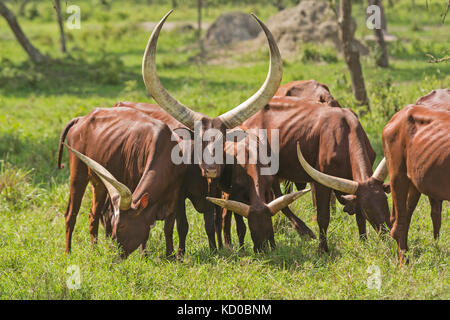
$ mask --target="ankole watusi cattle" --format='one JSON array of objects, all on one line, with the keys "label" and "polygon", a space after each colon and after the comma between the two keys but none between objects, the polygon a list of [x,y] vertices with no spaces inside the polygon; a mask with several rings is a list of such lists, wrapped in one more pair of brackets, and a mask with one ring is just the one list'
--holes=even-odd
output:
[{"label": "ankole watusi cattle", "polygon": [[391,234],[397,243],[399,256],[401,263],[407,261],[405,254],[408,249],[407,241],[409,227],[412,214],[422,193],[430,198],[434,237],[438,237],[441,224],[442,200],[450,200],[450,89],[440,89],[418,99],[415,105],[410,105],[395,114],[384,128],[382,138],[387,170],[389,177],[393,203],[391,219],[393,223]]},{"label": "ankole watusi cattle", "polygon": [[[219,136],[214,141],[220,140],[221,138],[226,136],[226,130],[236,127],[263,107],[275,93],[281,81],[282,73],[282,62],[278,48],[270,32],[262,22],[255,16],[255,18],[262,28],[265,33],[268,40],[270,51],[270,67],[268,75],[264,84],[254,95],[245,102],[228,112],[220,116],[213,119],[194,111],[183,105],[171,96],[163,87],[157,75],[155,61],[157,40],[161,29],[170,12],[169,12],[155,28],[151,36],[144,56],[143,65],[143,78],[148,91],[159,105],[177,120],[189,129],[194,130],[195,122],[201,121],[201,129],[199,134],[201,135],[209,129],[215,129],[220,132]],[[268,227],[271,215],[267,207],[259,202],[264,199],[259,198],[254,207],[252,204],[249,216],[249,224],[253,224],[253,221],[265,220],[265,229],[272,229]],[[224,168],[225,160],[220,163],[207,164],[200,159],[196,159],[200,164],[201,171],[204,177],[215,179],[220,176]],[[261,237],[257,225],[261,225],[264,223],[258,222],[252,229],[255,236],[254,247],[257,251],[269,238]],[[204,141],[202,147],[203,151],[207,146],[208,142]],[[214,185],[210,188],[218,190]],[[256,217],[262,217],[258,220]]]},{"label": "ankole watusi cattle", "polygon": [[[298,197],[306,192],[303,191],[284,196],[280,193],[275,192],[276,200],[274,200],[271,191],[273,185],[279,188],[279,184],[274,184],[274,177],[267,175],[260,175],[261,167],[267,166],[260,163],[250,164],[248,160],[249,154],[255,150],[249,149],[249,141],[243,138],[238,141],[226,140],[224,147],[226,155],[235,158],[234,164],[226,163],[218,181],[220,188],[234,193],[234,200],[245,200],[252,205],[240,207],[248,219],[255,250],[261,249],[266,240],[274,247],[273,232],[271,222],[271,217]],[[210,200],[215,201],[205,185],[206,180],[202,177],[197,165],[188,163],[188,169],[182,190],[177,208],[176,213],[177,228],[179,227],[186,232],[179,235],[180,242],[186,238],[187,231],[187,224],[184,203],[185,198],[190,198],[198,212],[204,212],[205,218],[205,228],[213,230],[211,211],[205,212],[200,208],[208,208],[204,202],[206,196],[210,196]],[[163,121],[175,132],[185,127],[159,106],[145,103],[119,102],[113,107],[126,107],[133,108],[147,115]],[[245,150],[246,159],[238,159],[243,163],[238,164],[236,150]],[[247,135],[243,130],[238,131],[248,139],[258,139],[252,135]],[[298,224],[304,224],[301,220],[294,216],[293,220]],[[166,233],[166,239],[173,235]],[[254,145],[258,145],[259,141],[255,141]],[[211,217],[206,221],[206,215]],[[210,238],[212,232],[207,233]],[[164,230],[169,232],[170,227]],[[220,249],[221,242],[218,237]]]},{"label": "ankole watusi cattle", "polygon": [[[327,86],[314,80],[298,80],[280,86],[274,96],[285,96],[301,98],[311,100],[330,107],[340,107],[339,103],[331,94]],[[226,247],[230,247],[231,243],[231,211],[224,208],[221,215],[217,217],[222,219],[218,224],[218,229],[223,228],[224,242]],[[289,207],[284,207],[282,211],[292,223],[294,227],[301,236],[306,235],[315,238],[314,233],[301,220],[296,217]],[[246,229],[245,224],[240,216],[235,214],[236,227],[240,245],[242,247]],[[281,195],[281,190],[279,184],[275,184],[273,189],[277,198]],[[289,181],[285,180],[287,182],[285,192],[291,193],[293,183]],[[294,183],[299,191],[306,187],[306,183]],[[333,192],[330,201],[333,210],[335,213],[335,197]],[[311,185],[312,191],[313,205],[317,208],[315,199],[314,184]],[[243,201],[243,199],[236,199],[230,198],[230,194],[224,195],[226,199]],[[217,241],[221,244],[221,237]]]},{"label": "ankole watusi cattle", "polygon": [[183,165],[175,165],[170,159],[171,153],[177,142],[172,140],[172,131],[162,122],[147,116],[138,111],[128,108],[116,108],[112,109],[95,109],[86,116],[74,119],[66,127],[61,137],[61,143],[67,138],[67,146],[70,150],[69,156],[70,168],[70,195],[66,213],[66,253],[70,252],[72,235],[80,206],[88,181],[92,184],[93,194],[90,218],[90,226],[91,238],[96,236],[99,221],[108,193],[114,213],[111,220],[112,237],[116,239],[122,250],[123,256],[127,256],[139,246],[144,249],[148,238],[150,229],[156,220],[162,220],[174,211],[174,206],[182,185],[180,181],[184,178],[187,167]]},{"label": "ankole watusi cattle", "polygon": [[[265,82],[258,92],[245,102],[232,110],[216,118],[212,119],[191,110],[174,99],[170,95],[162,86],[156,73],[155,60],[156,44],[158,36],[164,22],[170,13],[170,11],[160,22],[156,27],[151,36],[144,55],[143,64],[143,76],[145,84],[149,92],[160,105],[164,109],[184,126],[190,130],[194,129],[195,122],[199,121],[202,127],[201,134],[210,128],[216,129],[221,133],[218,135],[223,137],[227,128],[232,128],[238,125],[244,120],[253,114],[260,108],[265,105],[276,90],[281,80],[281,58],[277,47],[269,31],[262,22],[255,18],[263,29],[269,41],[271,62],[269,72]],[[255,226],[250,228],[256,231],[251,237],[254,238],[255,250],[260,249],[266,241],[270,241],[271,233],[264,231],[271,229],[271,215],[279,211],[280,206],[285,206],[304,192],[298,192],[275,200],[267,205],[258,203],[247,212],[250,224]],[[199,161],[202,175],[209,178],[217,178],[223,170],[223,162],[210,164],[204,163],[199,159],[194,159]],[[98,144],[102,144],[102,139],[93,139],[91,143]],[[160,213],[161,217],[167,217],[170,213]],[[203,150],[207,145],[202,145]],[[167,114],[161,117],[166,118]],[[259,192],[254,192],[257,196]],[[166,159],[170,161],[168,156]],[[180,181],[177,185],[181,185]]]},{"label": "ankole watusi cattle", "polygon": [[[307,182],[314,182],[317,202],[317,218],[320,234],[320,249],[328,251],[326,233],[330,217],[329,207],[331,190],[335,191],[338,199],[344,206],[344,211],[352,214],[356,213],[356,218],[360,235],[364,236],[366,232],[365,217],[376,230],[386,231],[384,224],[389,225],[389,212],[387,200],[384,190],[382,174],[379,168],[373,173],[372,168],[376,155],[364,131],[355,114],[349,109],[333,107],[310,100],[293,97],[273,97],[267,106],[243,123],[243,127],[252,128],[279,129],[279,154],[280,162],[278,174],[279,178],[303,184]],[[302,152],[305,156],[306,160],[302,159]],[[300,147],[297,151],[297,143]]]}]

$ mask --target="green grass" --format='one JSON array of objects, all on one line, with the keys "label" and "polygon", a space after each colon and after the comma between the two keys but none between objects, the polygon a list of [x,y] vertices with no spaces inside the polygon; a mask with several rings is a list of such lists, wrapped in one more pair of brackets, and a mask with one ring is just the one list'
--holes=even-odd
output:
[{"label": "green grass", "polygon": [[[366,242],[359,241],[355,218],[342,212],[341,205],[332,216],[328,232],[330,255],[318,253],[318,240],[301,240],[284,218],[274,218],[277,248],[266,253],[254,254],[248,229],[244,248],[237,249],[237,240],[233,229],[234,251],[223,250],[213,255],[209,251],[202,218],[187,200],[189,228],[186,256],[183,263],[166,260],[162,222],[158,222],[148,241],[148,256],[142,258],[137,251],[124,261],[118,258],[116,245],[101,232],[98,245],[89,244],[88,215],[91,194],[87,191],[78,219],[73,241],[73,254],[64,256],[64,213],[68,197],[69,169],[57,170],[56,163],[59,135],[65,124],[74,117],[86,114],[95,107],[109,107],[118,101],[152,101],[146,94],[140,72],[142,54],[150,33],[138,27],[140,22],[158,20],[170,7],[161,5],[149,7],[138,3],[125,7],[114,3],[109,11],[104,11],[96,2],[80,1],[82,8],[82,29],[67,31],[69,56],[58,53],[58,33],[51,6],[44,2],[37,5],[38,16],[33,19],[20,18],[21,25],[35,45],[55,59],[48,65],[32,66],[4,21],[0,21],[0,299],[335,299],[449,299],[448,251],[449,235],[448,216],[450,208],[443,208],[441,236],[437,242],[433,241],[429,202],[423,196],[412,219],[409,235],[411,264],[402,267],[398,265],[395,242],[390,237],[378,238],[368,225],[369,236]],[[433,1],[429,12],[416,0],[420,9],[413,18],[409,13],[410,1],[404,0],[387,9],[389,30],[401,40],[389,45],[391,68],[386,70],[375,67],[373,55],[362,58],[364,73],[373,112],[359,118],[381,160],[381,131],[393,113],[436,87],[450,87],[450,64],[428,64],[425,52],[438,56],[450,45],[449,21],[440,26],[438,1]],[[158,71],[164,85],[177,98],[194,109],[215,117],[251,96],[266,78],[268,53],[265,48],[255,53],[230,52],[234,64],[200,66],[194,62],[198,52],[195,46],[195,32],[162,31],[158,47]],[[331,49],[308,44],[296,59],[285,61],[283,83],[303,79],[314,79],[326,84],[343,106],[360,112],[352,97],[348,72],[342,57]],[[239,8],[228,5],[210,9],[205,20],[211,23],[220,13],[233,10],[254,11],[264,20],[277,11],[271,6],[250,6]],[[310,197],[306,195],[293,206],[299,216],[318,234]],[[68,268],[75,264],[81,269],[81,290],[67,289]],[[195,9],[185,5],[176,10],[168,21],[196,21]],[[377,266],[381,274],[381,290],[367,288],[369,266]],[[355,5],[354,15],[358,22],[357,37],[372,32],[364,28],[360,5]],[[67,151],[63,158],[67,164]]]}]

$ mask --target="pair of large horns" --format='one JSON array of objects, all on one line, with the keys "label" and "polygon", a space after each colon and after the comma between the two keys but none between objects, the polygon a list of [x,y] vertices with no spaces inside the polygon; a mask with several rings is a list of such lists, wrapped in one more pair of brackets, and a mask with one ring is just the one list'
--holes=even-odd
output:
[{"label": "pair of large horns", "polygon": [[[248,217],[250,210],[250,206],[241,202],[231,200],[214,198],[210,197],[206,197],[207,200],[217,205],[225,208],[244,217]],[[310,189],[305,189],[303,190],[285,195],[278,198],[269,203],[267,206],[272,214],[273,215],[277,214],[281,210],[297,199],[301,196],[310,191]]]},{"label": "pair of large horns", "polygon": [[[145,85],[148,91],[159,105],[163,108],[175,118],[189,128],[194,130],[194,122],[200,120],[204,117],[202,114],[195,112],[172,97],[162,85],[156,71],[156,48],[158,37],[164,23],[173,10],[171,10],[164,16],[154,29],[151,35],[144,54],[142,65],[142,72]],[[253,14],[252,15],[262,28],[265,33],[268,40],[270,51],[270,65],[267,77],[263,85],[252,97],[233,109],[218,117],[225,125],[229,129],[233,128],[239,125],[266,105],[276,92],[282,79],[282,61],[280,53],[276,43],[272,35],[266,26]]]},{"label": "pair of large horns", "polygon": [[[302,166],[311,178],[323,185],[335,190],[350,194],[355,194],[358,188],[359,183],[355,181],[333,176],[325,174],[313,168],[305,159],[302,154],[299,142],[297,142],[297,152],[298,158]],[[388,172],[387,173],[386,161],[384,157],[371,177],[383,183],[387,176]]]},{"label": "pair of large horns", "polygon": [[110,196],[111,200],[113,204],[114,212],[116,215],[119,213],[119,209],[124,211],[128,210],[131,206],[132,194],[128,187],[118,181],[108,170],[98,163],[92,159],[86,156],[72,148],[69,145],[65,144],[68,149],[74,154],[83,162],[93,171],[94,171],[104,184]]}]

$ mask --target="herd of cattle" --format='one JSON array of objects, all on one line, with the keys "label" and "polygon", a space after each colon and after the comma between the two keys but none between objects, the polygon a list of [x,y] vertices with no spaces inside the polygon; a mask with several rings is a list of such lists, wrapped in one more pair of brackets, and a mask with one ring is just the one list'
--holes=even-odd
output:
[{"label": "herd of cattle", "polygon": [[[255,16],[266,35],[270,51],[270,67],[266,80],[260,89],[244,103],[213,119],[192,110],[175,99],[163,88],[156,71],[156,46],[160,31],[170,11],[155,28],[149,40],[143,59],[142,70],[145,86],[158,105],[120,101],[113,108],[95,109],[87,115],[70,120],[61,134],[58,164],[60,169],[64,145],[69,149],[70,177],[70,195],[66,213],[66,253],[70,252],[72,235],[83,196],[88,183],[92,184],[92,203],[90,211],[89,230],[92,242],[96,241],[100,220],[107,234],[117,241],[125,257],[138,248],[144,252],[150,230],[157,220],[163,220],[167,255],[173,254],[173,231],[175,220],[179,239],[178,256],[183,256],[188,228],[184,199],[189,198],[195,209],[202,213],[211,251],[230,244],[230,221],[234,212],[239,242],[243,246],[246,229],[243,217],[247,219],[255,251],[275,246],[272,216],[281,211],[292,223],[299,235],[315,238],[314,232],[290,210],[288,205],[307,192],[306,183],[311,184],[317,210],[320,250],[327,252],[327,230],[330,218],[330,202],[332,195],[344,206],[343,211],[355,216],[360,238],[366,237],[366,219],[377,232],[389,232],[397,242],[400,260],[405,261],[408,230],[412,214],[422,193],[429,197],[435,238],[440,234],[442,202],[450,199],[450,89],[435,90],[395,114],[384,128],[382,138],[385,157],[373,172],[376,154],[355,113],[339,105],[326,86],[313,80],[292,82],[280,87],[282,76],[282,61],[276,43],[267,27]],[[279,148],[279,168],[276,174],[264,175],[260,171],[269,164],[245,161],[207,163],[195,158],[200,153],[190,152],[192,162],[176,164],[171,160],[172,152],[180,141],[174,138],[179,130],[189,130],[193,137],[195,123],[201,123],[201,133],[213,128],[219,132],[215,139],[224,139],[228,130],[239,130],[245,133],[252,129],[267,129],[267,144],[272,145],[271,129],[277,129]],[[223,156],[236,156],[236,148],[242,141],[226,140],[223,145]],[[283,195],[280,186],[283,181],[293,182],[299,191]],[[389,211],[387,192],[392,192],[392,215]],[[206,150],[211,142],[203,141],[200,151]],[[247,154],[251,154],[249,144],[244,145]],[[189,149],[197,148],[191,140]],[[248,134],[258,144],[258,138]],[[388,175],[390,183],[383,183]]]}]

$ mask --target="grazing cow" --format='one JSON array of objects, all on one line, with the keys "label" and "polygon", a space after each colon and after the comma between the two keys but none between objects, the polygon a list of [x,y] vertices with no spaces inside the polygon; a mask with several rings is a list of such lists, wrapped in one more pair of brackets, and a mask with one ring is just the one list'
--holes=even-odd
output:
[{"label": "grazing cow", "polygon": [[[270,51],[270,67],[266,80],[261,88],[251,97],[245,102],[224,114],[213,119],[192,110],[180,103],[167,92],[162,85],[157,75],[155,62],[156,52],[156,46],[160,31],[166,19],[172,11],[170,11],[158,24],[153,31],[148,43],[144,56],[142,67],[143,78],[146,88],[158,104],[177,120],[189,129],[202,136],[210,129],[214,129],[219,133],[213,139],[206,141],[202,139],[202,151],[207,149],[212,141],[219,141],[226,136],[226,130],[231,129],[236,127],[263,107],[275,93],[279,86],[282,76],[282,60],[277,45],[270,32],[267,28],[257,17],[253,15],[262,28],[268,40]],[[272,227],[270,217],[267,213],[268,207],[259,203],[254,208],[252,207],[249,214],[249,224],[254,224],[253,230],[263,229],[268,230]],[[212,180],[212,184],[211,189],[216,190],[217,181],[223,171],[225,162],[225,158],[218,162],[208,163],[200,158],[194,160],[199,163],[202,175]],[[259,250],[268,239],[255,236],[257,240],[254,244],[255,250]],[[262,234],[268,235],[271,233],[263,232]],[[199,157],[204,152],[198,152]]]},{"label": "grazing cow", "polygon": [[[246,128],[262,128],[279,130],[279,155],[280,163],[277,177],[297,183],[314,182],[317,202],[317,218],[320,234],[320,250],[328,251],[326,233],[330,216],[329,207],[331,190],[335,191],[338,199],[344,206],[344,211],[355,214],[360,236],[364,237],[366,233],[365,218],[377,230],[386,231],[385,222],[389,227],[389,211],[380,170],[380,166],[373,174],[372,168],[376,155],[364,131],[355,114],[350,109],[331,107],[309,100],[292,97],[273,97],[267,106],[243,123]],[[306,160],[302,157],[302,152],[305,156]],[[297,149],[297,144],[302,147]],[[268,139],[272,141],[269,134]],[[296,154],[298,150],[298,159]]]},{"label": "grazing cow", "polygon": [[401,263],[407,261],[405,254],[408,249],[407,242],[408,232],[412,214],[422,193],[429,197],[431,205],[431,213],[435,239],[440,234],[442,201],[450,199],[450,90],[446,89],[433,91],[429,94],[418,99],[415,105],[409,105],[395,114],[384,128],[382,138],[387,170],[389,177],[393,203],[393,207],[391,219],[393,223],[391,234],[397,243],[399,256]]},{"label": "grazing cow", "polygon": [[[286,96],[312,100],[319,103],[318,106],[340,107],[339,103],[331,94],[327,86],[318,82],[315,80],[302,80],[298,81],[294,81],[280,86],[274,96]],[[282,211],[292,223],[294,227],[301,236],[307,235],[314,239],[315,237],[314,233],[301,220],[296,217],[289,207],[284,207]],[[225,247],[231,247],[231,211],[224,208],[220,216],[222,219],[221,223],[223,228]],[[235,214],[236,227],[240,245],[242,247],[246,229],[246,228],[241,216]],[[279,185],[275,185],[274,188],[275,196],[278,197],[282,194]],[[335,197],[333,192],[331,195],[331,201],[332,209],[335,213]],[[297,183],[296,186],[299,191],[306,187],[306,183]],[[314,185],[312,187],[313,204],[316,208]],[[291,190],[292,184],[289,184],[290,187],[284,190],[290,194]],[[221,237],[218,237],[219,247],[221,244]],[[229,194],[225,199],[231,199]]]},{"label": "grazing cow", "polygon": [[[199,166],[194,162],[192,157],[190,164],[186,164],[188,168],[184,179],[183,180],[180,196],[175,207],[175,214],[168,217],[165,221],[164,229],[166,241],[166,255],[171,255],[173,251],[173,230],[175,218],[177,222],[177,230],[179,238],[179,247],[177,256],[180,258],[184,255],[185,249],[185,241],[188,231],[189,226],[187,221],[185,209],[185,199],[189,198],[195,209],[204,215],[205,228],[208,238],[210,250],[213,251],[217,249],[214,232],[215,232],[214,219],[215,209],[213,204],[206,200],[206,196],[210,195],[206,178],[202,176]],[[151,117],[164,122],[175,133],[180,129],[187,129],[183,124],[178,121],[163,109],[157,105],[145,103],[125,102],[117,102],[112,108],[123,107],[133,108]]]},{"label": "grazing cow", "polygon": [[61,143],[67,138],[67,146],[71,151],[69,155],[70,167],[70,195],[66,213],[66,253],[70,253],[72,235],[75,225],[76,219],[87,184],[91,181],[93,193],[89,228],[92,240],[98,234],[98,223],[108,195],[113,209],[111,221],[112,238],[117,239],[125,258],[140,245],[144,251],[150,229],[157,220],[162,220],[172,213],[181,188],[187,167],[183,164],[175,165],[171,160],[171,154],[178,142],[172,140],[172,131],[162,122],[131,108],[115,108],[113,109],[95,109],[86,116],[74,119],[66,127],[61,136]]},{"label": "grazing cow", "polygon": [[[234,165],[226,164],[221,176],[218,180],[221,187],[231,191],[232,187],[236,199],[245,199],[247,200],[254,199],[254,207],[264,211],[269,209],[262,217],[269,221],[271,216],[280,210],[270,211],[275,209],[275,207],[271,208],[272,197],[266,195],[266,189],[270,190],[273,180],[266,176],[261,176],[260,172],[262,164],[258,163],[254,164],[250,164],[245,160],[246,164],[238,164],[236,160]],[[195,164],[187,167],[194,171],[188,171],[185,180],[187,185],[181,189],[187,192],[181,194],[183,199],[179,201],[180,205],[177,209],[176,217],[177,221],[177,227],[187,223],[184,207],[181,207],[186,197],[192,200],[193,195],[198,204],[198,206],[193,202],[195,208],[199,211],[198,207],[207,207],[204,202],[208,193],[203,181],[207,181],[201,175],[199,170],[195,171],[199,167]],[[186,129],[184,126],[171,116],[159,106],[145,103],[119,102],[113,107],[128,107],[133,108],[150,116],[163,121],[175,132],[179,129]],[[261,220],[256,214],[250,215],[252,235],[255,245],[255,250],[259,250],[263,245],[264,240],[268,240],[274,246],[271,223],[252,222]],[[234,158],[237,157],[235,150],[242,146],[248,158],[249,153],[248,140],[242,139],[237,142],[233,141],[225,141],[225,153]],[[205,226],[211,228],[212,219],[206,220],[206,212],[205,214]],[[180,239],[185,239],[187,231],[179,235]],[[194,183],[202,187],[195,190]],[[297,224],[304,224],[301,220],[294,216],[298,220]],[[251,135],[246,139],[258,139]],[[218,237],[219,245],[221,249],[221,237]],[[247,136],[242,130],[234,130],[239,132]],[[290,196],[282,199],[291,199]],[[207,231],[209,237],[212,233]],[[288,203],[279,201],[276,203]],[[282,193],[276,196],[281,197]],[[166,239],[171,235],[166,235]],[[304,194],[301,191],[299,195]],[[265,209],[266,203],[269,203]],[[249,195],[253,191],[253,195]]]}]

